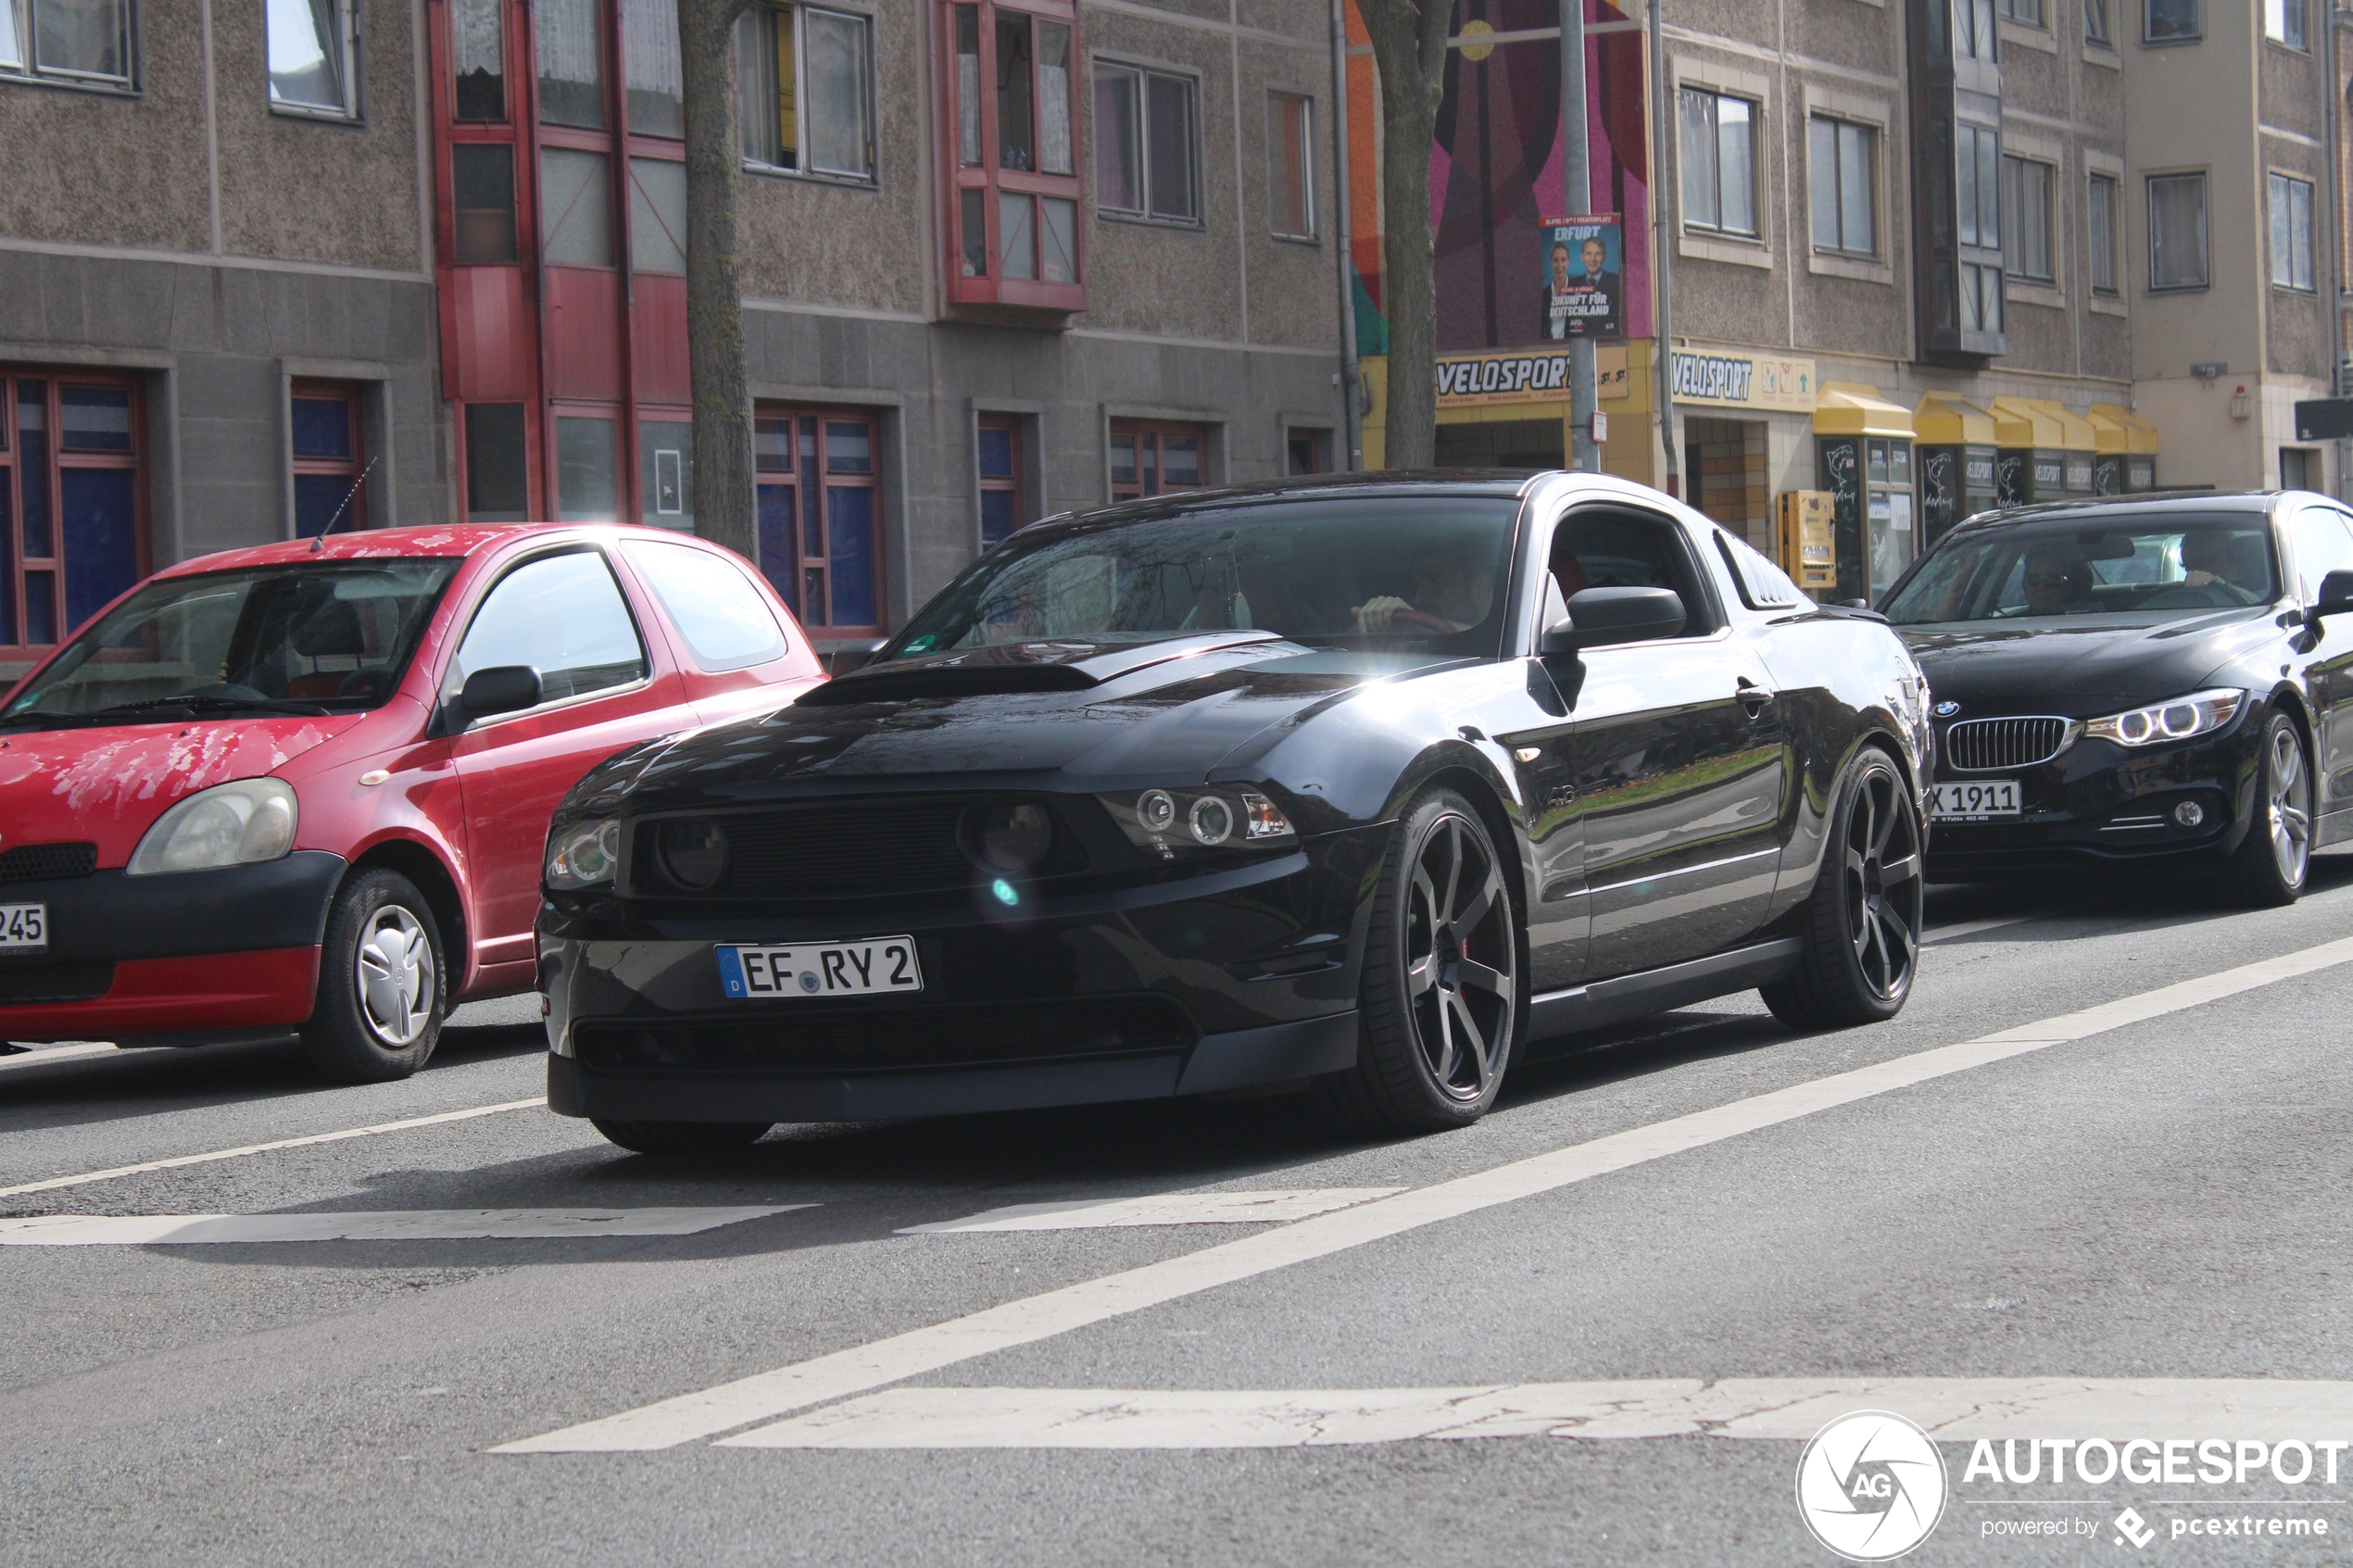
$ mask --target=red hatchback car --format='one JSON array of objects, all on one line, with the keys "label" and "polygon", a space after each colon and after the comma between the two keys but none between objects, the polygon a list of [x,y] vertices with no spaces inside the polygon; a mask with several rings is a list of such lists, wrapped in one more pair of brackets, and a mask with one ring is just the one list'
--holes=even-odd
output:
[{"label": "red hatchback car", "polygon": [[381,531],[210,555],[157,573],[86,624],[0,700],[0,1038],[178,1046],[300,1035],[321,1072],[341,1082],[405,1077],[428,1060],[453,1003],[532,989],[542,850],[552,807],[593,764],[636,742],[785,703],[824,676],[800,629],[759,573],[731,553],[682,534],[638,527],[530,525]]}]

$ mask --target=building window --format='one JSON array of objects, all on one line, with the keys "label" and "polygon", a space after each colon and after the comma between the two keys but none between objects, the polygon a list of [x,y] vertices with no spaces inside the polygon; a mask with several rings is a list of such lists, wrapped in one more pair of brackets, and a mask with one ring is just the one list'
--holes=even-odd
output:
[{"label": "building window", "polygon": [[2318,490],[2322,489],[2322,469],[2318,449],[2282,446],[2279,450],[2281,477],[2280,487],[2284,490]]},{"label": "building window", "polygon": [[598,0],[536,0],[530,7],[537,69],[538,118],[543,124],[594,130],[606,129],[604,42]]},{"label": "building window", "polygon": [[2056,169],[2051,164],[2007,156],[2001,161],[2001,194],[2005,229],[2007,232],[2006,269],[2010,276],[2045,284],[2055,282],[2052,203],[2051,194]]},{"label": "building window", "polygon": [[451,53],[454,82],[454,119],[462,123],[496,123],[507,120],[504,0],[450,0]]},{"label": "building window", "polygon": [[60,379],[0,370],[0,646],[23,649],[51,646],[143,576],[145,547],[140,512],[142,458],[140,398],[129,381],[87,377]]},{"label": "building window", "polygon": [[1680,94],[1680,130],[1683,219],[1686,228],[1753,237],[1758,234],[1755,195],[1755,119],[1757,107],[1749,100],[1701,89],[1684,88]]},{"label": "building window", "polygon": [[1313,239],[1315,234],[1314,169],[1313,100],[1303,95],[1278,92],[1269,94],[1269,183],[1272,232],[1280,238]]},{"label": "building window", "polygon": [[676,0],[622,0],[621,10],[626,119],[630,133],[671,139],[684,138],[683,70],[680,50]]},{"label": "building window", "polygon": [[350,0],[264,0],[271,108],[274,111],[319,118],[352,119],[357,117],[356,70],[358,49]]},{"label": "building window", "polygon": [[872,25],[867,17],[811,6],[754,5],[738,22],[739,106],[743,158],[751,166],[868,182],[875,177]]},{"label": "building window", "polygon": [[942,129],[944,169],[950,192],[945,265],[949,295],[956,303],[1012,305],[1071,311],[1084,308],[1078,124],[1074,112],[1072,76],[1077,47],[1076,6],[1041,0],[1034,10],[980,1],[942,6],[948,57],[953,61]]},{"label": "building window", "polygon": [[2045,0],[2001,0],[2001,14],[2005,19],[2037,28],[2045,27]]},{"label": "building window", "polygon": [[1813,242],[1817,249],[1861,255],[1877,255],[1875,196],[1876,131],[1864,125],[1817,116],[1809,121]]},{"label": "building window", "polygon": [[1110,425],[1110,473],[1113,500],[1137,499],[1176,491],[1198,489],[1205,484],[1203,455],[1205,445],[1202,426],[1187,424],[1162,424],[1115,419]]},{"label": "building window", "polygon": [[1194,225],[1202,220],[1196,129],[1198,84],[1191,77],[1098,61],[1095,73],[1097,205],[1103,213]]},{"label": "building window", "polygon": [[131,90],[134,85],[129,0],[0,0],[0,72],[82,86]]},{"label": "building window", "polygon": [[1286,431],[1287,442],[1288,473],[1293,476],[1318,474],[1332,471],[1331,452],[1331,431],[1323,429],[1291,427]]},{"label": "building window", "polygon": [[2095,174],[2089,177],[2087,224],[2091,287],[2095,294],[2114,295],[2120,292],[2117,238],[2119,207],[2119,183],[2113,176]]},{"label": "building window", "polygon": [[[1955,127],[1957,220],[1959,245],[1998,255],[2003,249],[2000,189],[2000,135],[1993,128],[1959,123]],[[1957,290],[1961,330],[1972,333],[2001,333],[2005,322],[2001,263],[1990,259],[1957,263]]]},{"label": "building window", "polygon": [[2268,176],[2270,227],[2271,282],[2275,285],[2309,293],[2315,288],[2312,216],[2314,186],[2310,182],[2275,173]]},{"label": "building window", "polygon": [[506,143],[464,143],[451,146],[454,235],[453,261],[461,265],[514,263],[517,259],[515,199],[512,147]]},{"label": "building window", "polygon": [[993,548],[1026,522],[1021,499],[1023,453],[1018,421],[1011,416],[982,416],[976,431],[980,531],[982,549]]},{"label": "building window", "polygon": [[883,632],[876,420],[858,410],[790,410],[761,407],[753,421],[761,569],[803,625],[818,635],[872,636]]},{"label": "building window", "polygon": [[296,538],[316,538],[329,532],[348,532],[368,527],[361,480],[365,470],[359,390],[344,384],[297,382],[293,386],[289,403],[294,508],[294,533]]},{"label": "building window", "polygon": [[544,259],[551,266],[614,266],[610,159],[604,153],[548,145],[540,149],[540,217]]},{"label": "building window", "polygon": [[2205,288],[2208,282],[2206,175],[2199,173],[2150,176],[2146,182],[2149,232],[2149,286],[2153,291]]},{"label": "building window", "polygon": [[2112,38],[2108,12],[2108,0],[2082,0],[2085,42],[2105,46],[2109,45]]},{"label": "building window", "polygon": [[1969,59],[1991,65],[1998,63],[1999,54],[1995,0],[1950,0],[1954,55],[1957,59]]},{"label": "building window", "polygon": [[2152,43],[2196,41],[2202,37],[2201,0],[2144,0],[2144,40]]},{"label": "building window", "polygon": [[633,157],[630,160],[630,236],[633,269],[638,272],[685,274],[686,191],[684,163],[678,160]]},{"label": "building window", "polygon": [[520,403],[475,403],[465,406],[463,417],[464,464],[468,521],[477,523],[522,522],[531,519],[529,444],[525,406]]},{"label": "building window", "polygon": [[2300,51],[2308,50],[2306,0],[2264,0],[2266,38]]}]

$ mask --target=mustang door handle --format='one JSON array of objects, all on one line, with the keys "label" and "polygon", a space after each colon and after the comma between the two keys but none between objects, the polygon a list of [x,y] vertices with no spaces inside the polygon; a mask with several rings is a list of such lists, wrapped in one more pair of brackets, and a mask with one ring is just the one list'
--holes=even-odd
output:
[{"label": "mustang door handle", "polygon": [[1765,708],[1774,700],[1776,692],[1761,686],[1744,677],[1740,677],[1737,682],[1736,696],[1752,718],[1759,716]]}]

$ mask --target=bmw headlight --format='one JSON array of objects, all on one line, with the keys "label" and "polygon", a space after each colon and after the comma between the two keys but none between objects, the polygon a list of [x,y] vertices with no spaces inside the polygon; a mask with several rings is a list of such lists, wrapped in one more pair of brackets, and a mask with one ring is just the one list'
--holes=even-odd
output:
[{"label": "bmw headlight", "polygon": [[2132,747],[2183,740],[2225,727],[2237,715],[2248,694],[2242,689],[2225,688],[2205,691],[2095,720],[2085,724],[2085,734]]},{"label": "bmw headlight", "polygon": [[547,842],[544,863],[545,882],[551,890],[575,891],[608,884],[614,880],[620,853],[620,823],[618,820],[589,818],[555,828]]},{"label": "bmw headlight", "polygon": [[1169,859],[1180,853],[1288,847],[1297,843],[1297,832],[1278,805],[1262,792],[1243,787],[1221,786],[1197,789],[1158,788],[1098,797],[1131,842]]},{"label": "bmw headlight", "polygon": [[226,783],[191,795],[166,811],[143,836],[126,866],[126,875],[160,874],[264,862],[288,855],[295,840],[298,806],[294,789],[282,780],[268,777]]}]

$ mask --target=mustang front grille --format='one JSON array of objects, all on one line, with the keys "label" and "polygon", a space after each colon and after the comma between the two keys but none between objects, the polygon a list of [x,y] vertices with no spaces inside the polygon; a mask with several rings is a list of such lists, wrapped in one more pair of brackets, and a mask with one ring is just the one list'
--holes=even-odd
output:
[{"label": "mustang front grille", "polygon": [[[984,873],[964,850],[963,818],[973,800],[963,797],[898,799],[888,804],[826,803],[714,815],[728,841],[725,870],[714,885],[698,890],[677,886],[665,875],[656,847],[657,822],[642,822],[634,829],[627,892],[669,902],[761,902],[804,898],[858,898],[945,892],[986,884],[993,872]],[[1053,851],[1038,874],[1053,875],[1085,868],[1088,859],[1065,822],[1057,819]]]},{"label": "mustang front grille", "polygon": [[0,884],[37,881],[78,879],[90,876],[95,869],[96,845],[87,842],[60,842],[21,845],[0,851]]},{"label": "mustang front grille", "polygon": [[2048,761],[2064,750],[2077,725],[2065,718],[2039,716],[1961,721],[1949,725],[1944,735],[1946,763],[1955,771],[1972,771],[2026,768]]}]

